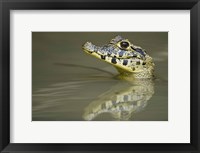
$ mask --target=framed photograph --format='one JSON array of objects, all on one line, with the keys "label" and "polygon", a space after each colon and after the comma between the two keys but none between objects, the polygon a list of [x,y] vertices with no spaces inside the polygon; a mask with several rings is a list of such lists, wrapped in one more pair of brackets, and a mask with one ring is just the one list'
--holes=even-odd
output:
[{"label": "framed photograph", "polygon": [[1,98],[0,102],[1,152],[92,152],[104,152],[108,151],[123,152],[191,152],[200,152],[199,137],[199,112],[200,108],[198,103],[199,49],[199,18],[200,4],[198,0],[164,1],[139,1],[135,0],[115,1],[110,0],[106,1],[73,1],[65,0],[61,1],[49,0],[0,0],[0,22],[1,28],[0,32],[1,60],[0,68]]}]

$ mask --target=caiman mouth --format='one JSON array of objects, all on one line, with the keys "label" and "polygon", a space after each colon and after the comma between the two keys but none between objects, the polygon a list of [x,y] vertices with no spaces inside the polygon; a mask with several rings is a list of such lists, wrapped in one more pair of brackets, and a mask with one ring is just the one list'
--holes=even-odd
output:
[{"label": "caiman mouth", "polygon": [[146,64],[144,56],[143,56],[137,52],[133,51],[128,51],[120,49],[118,47],[111,44],[101,47],[99,47],[95,45],[90,42],[86,42],[82,47],[83,51],[84,51],[89,54],[108,63],[109,63],[116,67],[120,72],[124,71],[130,73],[137,73],[142,71],[142,69],[141,68]]}]

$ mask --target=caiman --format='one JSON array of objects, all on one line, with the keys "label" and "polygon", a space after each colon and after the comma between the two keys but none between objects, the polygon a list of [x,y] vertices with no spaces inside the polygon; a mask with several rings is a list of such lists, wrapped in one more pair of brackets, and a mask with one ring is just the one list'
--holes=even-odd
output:
[{"label": "caiman", "polygon": [[129,120],[134,112],[135,113],[142,110],[146,107],[147,103],[154,93],[154,86],[153,82],[154,74],[154,67],[155,65],[152,57],[148,55],[146,51],[142,48],[131,43],[128,39],[124,39],[124,38],[118,35],[107,44],[100,47],[95,45],[90,42],[86,42],[82,47],[83,51],[101,60],[113,65],[119,72],[118,78],[128,81],[128,85],[123,82],[119,83],[112,87],[108,91],[97,97],[97,99],[91,102],[86,108],[83,117],[86,120],[93,120],[98,116],[103,113],[111,113],[113,117],[117,120]]},{"label": "caiman", "polygon": [[121,76],[125,76],[135,78],[151,78],[153,77],[154,67],[155,65],[153,61],[152,57],[149,56],[145,50],[140,47],[133,44],[127,39],[125,39],[122,37],[118,35],[107,44],[100,47],[95,45],[90,42],[86,42],[82,47],[83,51],[93,56],[106,62],[111,64],[117,69]]}]

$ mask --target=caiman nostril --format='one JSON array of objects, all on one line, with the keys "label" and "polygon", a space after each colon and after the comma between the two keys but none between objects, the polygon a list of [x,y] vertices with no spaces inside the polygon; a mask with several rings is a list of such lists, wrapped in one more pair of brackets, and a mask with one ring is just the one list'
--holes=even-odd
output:
[{"label": "caiman nostril", "polygon": [[88,52],[89,53],[93,53],[95,48],[95,46],[90,42],[86,42],[82,47],[84,51]]}]

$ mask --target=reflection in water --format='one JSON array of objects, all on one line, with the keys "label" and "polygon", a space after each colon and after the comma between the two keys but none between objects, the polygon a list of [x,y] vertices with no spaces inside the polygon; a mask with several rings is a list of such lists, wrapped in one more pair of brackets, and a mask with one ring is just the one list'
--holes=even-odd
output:
[{"label": "reflection in water", "polygon": [[133,80],[135,81],[131,83],[129,82],[123,82],[123,81],[112,87],[111,88],[111,89],[106,92],[102,94],[95,100],[90,103],[85,110],[83,117],[86,120],[91,120],[95,119],[98,115],[105,113],[111,113],[114,119],[117,120],[129,120],[133,115],[133,114],[138,112],[144,109],[147,105],[148,101],[152,96],[154,93],[154,85],[152,80],[146,79],[142,79],[144,80]]},{"label": "reflection in water", "polygon": [[[82,114],[82,120],[94,120],[103,114],[111,114],[113,118],[109,120],[132,120],[134,113],[140,112],[142,110],[146,107],[148,102],[154,94],[154,82],[148,79],[144,80],[135,80],[130,83],[129,81],[125,81],[121,80],[115,81],[116,85],[110,84],[110,89],[105,92],[105,90],[101,91],[98,95],[94,94],[98,90],[96,85],[104,82],[102,78],[98,81],[97,79],[91,80],[86,81],[86,80],[73,81],[69,82],[64,82],[53,84],[45,88],[41,88],[33,92],[33,97],[35,104],[39,103],[38,105],[33,105],[33,113],[36,118],[47,115],[50,116],[56,113],[58,116],[58,113],[64,111],[69,111],[70,107],[74,105],[75,106],[74,110],[71,110],[71,115],[74,116],[74,112],[77,112],[81,107],[81,103],[83,104],[86,100],[87,104],[81,108],[83,109],[85,106],[85,110]],[[84,94],[83,90],[87,88],[87,90]],[[90,84],[95,84],[90,88]],[[111,81],[109,80],[105,81],[106,83]],[[73,120],[81,120],[77,118]],[[58,112],[55,112],[56,109]],[[66,116],[67,118],[70,116]],[[53,120],[53,118],[50,119]]]}]

